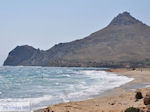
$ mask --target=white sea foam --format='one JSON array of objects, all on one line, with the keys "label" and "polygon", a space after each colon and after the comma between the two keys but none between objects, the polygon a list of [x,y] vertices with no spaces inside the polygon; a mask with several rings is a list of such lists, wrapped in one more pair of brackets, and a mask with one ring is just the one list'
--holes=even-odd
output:
[{"label": "white sea foam", "polygon": [[63,74],[62,76],[68,77],[72,77],[68,74]]},{"label": "white sea foam", "polygon": [[47,106],[42,106],[44,105],[40,106],[39,104],[44,102],[49,101],[52,99],[52,96],[48,95],[43,95],[45,96],[34,98],[14,98],[0,99],[1,104],[3,102],[29,102],[31,107],[31,110],[35,110],[46,107]]},{"label": "white sea foam", "polygon": [[0,102],[6,102],[17,101],[15,102],[20,101],[27,101],[31,103],[31,106],[33,104],[37,104],[43,102],[44,101],[48,101],[53,97],[49,95],[43,95],[45,96],[34,98],[10,98],[4,99],[0,99]]},{"label": "white sea foam", "polygon": [[[58,99],[56,100],[60,100],[59,99],[64,102],[79,100],[91,98],[92,95],[96,95],[109,89],[114,89],[112,88],[118,87],[124,84],[133,80],[133,78],[129,78],[125,76],[120,76],[116,74],[112,73],[110,73],[103,71],[80,71],[80,74],[86,75],[91,79],[96,79],[98,80],[94,83],[90,85],[88,85],[88,82],[79,82],[78,87],[76,87],[80,90],[76,91],[75,90],[75,85],[72,85],[70,84],[68,89],[72,90],[72,92],[59,93]],[[32,98],[32,103],[37,104],[43,101],[50,100],[52,99],[55,100],[55,96],[42,96],[44,97],[36,98]],[[55,83],[58,85],[59,85],[59,83]]]},{"label": "white sea foam", "polygon": [[[0,79],[3,79],[3,82],[1,83],[0,90],[4,90],[4,93],[0,93],[0,94],[4,95],[6,99],[1,98],[0,101],[29,101],[33,107],[34,109],[34,106],[39,107],[39,105],[44,106],[46,106],[52,104],[71,101],[82,100],[90,98],[103,92],[109,89],[114,89],[112,88],[118,87],[128,82],[133,80],[133,78],[129,78],[125,76],[120,76],[116,74],[103,71],[100,71],[93,69],[90,70],[85,68],[84,69],[78,68],[59,68],[49,67],[45,68],[39,67],[4,67],[2,72],[1,70],[0,72]],[[42,74],[44,78],[38,77]],[[13,91],[11,91],[10,90],[5,88],[9,88]],[[9,74],[14,74],[12,75]]]},{"label": "white sea foam", "polygon": [[[72,90],[72,92],[64,93],[65,94],[60,94],[60,99],[61,99],[65,102],[67,102],[71,100],[73,101],[77,100],[81,100],[91,98],[92,95],[96,95],[101,93],[107,90],[112,89],[116,87],[118,87],[124,84],[133,80],[133,78],[129,78],[125,76],[120,76],[116,74],[112,73],[110,73],[103,71],[92,71],[88,70],[90,71],[81,71],[78,73],[76,74],[80,74],[88,76],[89,79],[93,79],[95,82],[93,84],[89,85],[88,82],[84,82],[82,81],[78,83],[77,87],[74,85],[69,85],[69,88],[68,89]],[[75,88],[79,89],[80,90],[75,90]]]},{"label": "white sea foam", "polygon": [[110,73],[103,71],[80,71],[80,74],[86,75],[90,78],[93,79],[97,79],[96,83],[95,83],[92,85],[86,85],[86,86],[82,84],[85,84],[85,81],[84,83],[82,82],[78,85],[82,88],[86,88],[84,90],[75,92],[74,93],[70,93],[69,92],[68,97],[72,98],[70,97],[74,98],[72,97],[80,97],[93,95],[100,94],[100,93],[105,91],[109,89],[114,89],[112,88],[118,87],[133,80],[133,78],[129,78],[125,76],[120,76],[116,74],[112,73]]},{"label": "white sea foam", "polygon": [[61,84],[57,82],[57,83],[54,84],[59,85]]}]

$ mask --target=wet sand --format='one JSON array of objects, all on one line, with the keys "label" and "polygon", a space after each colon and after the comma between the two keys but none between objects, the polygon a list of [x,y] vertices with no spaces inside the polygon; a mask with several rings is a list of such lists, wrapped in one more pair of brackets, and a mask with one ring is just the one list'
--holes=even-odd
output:
[{"label": "wet sand", "polygon": [[83,101],[72,102],[56,104],[57,105],[52,105],[48,107],[45,109],[43,109],[35,111],[36,112],[77,112],[124,112],[125,109],[129,107],[137,107],[143,109],[145,109],[146,108],[144,104],[143,103],[143,99],[136,101],[135,97],[136,91],[141,91],[144,97],[147,92],[150,92],[150,68],[146,68],[133,70],[122,68],[118,69],[110,69],[106,71],[110,72],[114,72],[118,74],[119,75],[121,75],[129,77],[134,78],[134,80],[126,84],[114,89],[106,91],[95,98]]}]

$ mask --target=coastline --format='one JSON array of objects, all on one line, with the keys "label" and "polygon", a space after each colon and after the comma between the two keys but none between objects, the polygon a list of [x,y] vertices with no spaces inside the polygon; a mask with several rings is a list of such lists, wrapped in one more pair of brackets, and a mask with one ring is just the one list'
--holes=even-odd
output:
[{"label": "coastline", "polygon": [[[34,111],[35,112],[76,112],[123,112],[126,108],[131,107],[146,108],[144,104],[143,105],[143,100],[141,100],[137,102],[135,102],[135,98],[136,90],[140,91],[143,93],[143,97],[146,93],[146,92],[150,91],[150,68],[146,68],[133,70],[122,68],[118,69],[109,69],[105,71],[109,72],[113,72],[121,76],[126,76],[132,78],[134,78],[134,80],[119,87],[115,88],[111,90],[106,91],[95,98],[82,101],[78,101],[74,102],[63,103],[52,105],[46,108],[47,109],[42,109]],[[146,87],[148,88],[145,88]]]}]

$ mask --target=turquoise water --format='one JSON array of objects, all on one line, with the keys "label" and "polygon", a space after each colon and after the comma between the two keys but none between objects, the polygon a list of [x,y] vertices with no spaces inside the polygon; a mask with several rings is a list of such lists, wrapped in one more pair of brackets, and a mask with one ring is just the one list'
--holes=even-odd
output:
[{"label": "turquoise water", "polygon": [[123,76],[119,76],[113,73],[102,71],[102,68],[77,68],[73,67],[69,68],[65,67],[22,67],[24,66],[10,67],[9,66],[3,67],[4,66],[0,67],[0,102],[15,101],[29,101],[31,104],[31,108],[32,110],[47,106],[51,104],[54,104],[62,102],[75,101],[87,99],[99,94],[107,90],[117,87],[130,81],[134,79]]}]

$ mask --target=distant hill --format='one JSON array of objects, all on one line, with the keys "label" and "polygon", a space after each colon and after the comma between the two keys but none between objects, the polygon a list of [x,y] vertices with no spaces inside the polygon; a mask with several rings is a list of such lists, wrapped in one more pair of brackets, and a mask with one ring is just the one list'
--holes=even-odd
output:
[{"label": "distant hill", "polygon": [[27,45],[23,46],[18,46],[13,50],[10,52],[7,58],[4,63],[4,65],[9,65],[14,66],[18,65],[33,66],[67,66],[72,67],[70,66],[93,67],[120,67],[143,66],[149,66],[150,64],[150,27],[133,17],[127,12],[123,12],[113,19],[109,25],[103,29],[93,33],[85,38],[66,43],[62,43],[58,44],[47,50],[43,51],[32,47]]}]

